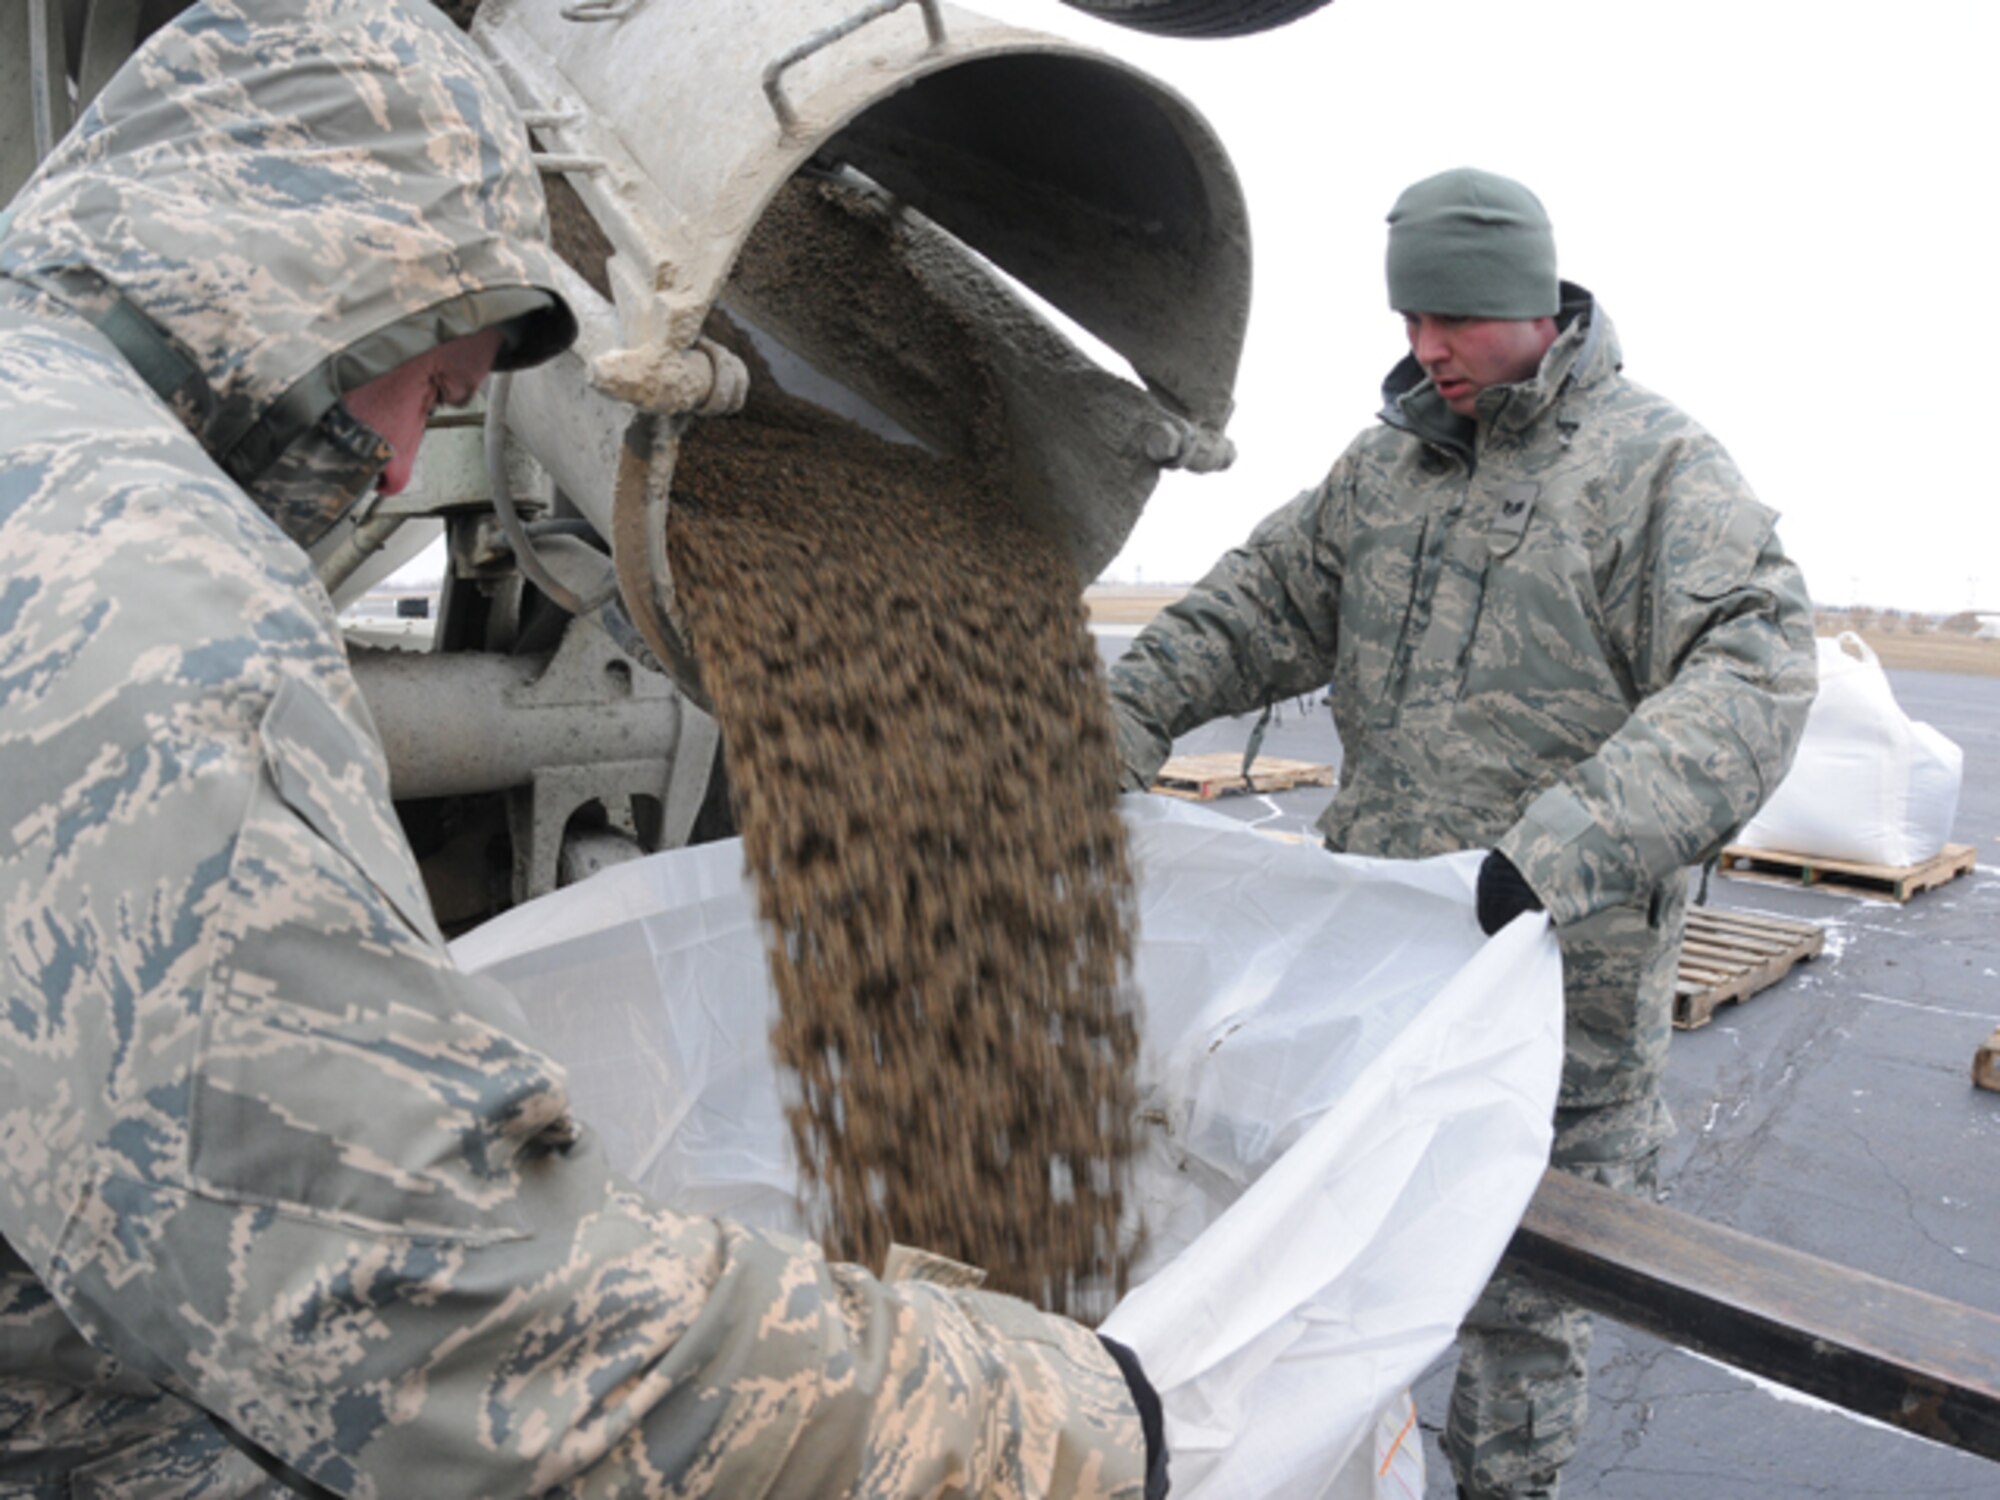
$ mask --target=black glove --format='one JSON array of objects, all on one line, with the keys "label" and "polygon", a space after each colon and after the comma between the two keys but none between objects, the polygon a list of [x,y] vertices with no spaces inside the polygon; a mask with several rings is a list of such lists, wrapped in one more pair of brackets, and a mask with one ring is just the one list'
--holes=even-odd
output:
[{"label": "black glove", "polygon": [[1528,884],[1515,865],[1502,853],[1494,851],[1488,853],[1480,868],[1476,885],[1476,913],[1481,930],[1489,936],[1496,933],[1516,916],[1524,912],[1544,910],[1544,904]]},{"label": "black glove", "polygon": [[1145,1374],[1135,1353],[1130,1348],[1100,1334],[1099,1339],[1124,1376],[1140,1420],[1146,1454],[1146,1472],[1144,1500],[1163,1500],[1168,1492],[1168,1456],[1164,1440],[1163,1412],[1159,1397]]}]

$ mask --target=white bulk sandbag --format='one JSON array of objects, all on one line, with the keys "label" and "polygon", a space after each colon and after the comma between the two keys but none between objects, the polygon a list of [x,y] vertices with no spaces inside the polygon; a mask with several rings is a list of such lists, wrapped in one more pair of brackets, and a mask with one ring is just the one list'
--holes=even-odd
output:
[{"label": "white bulk sandbag", "polygon": [[[1408,1386],[1445,1347],[1502,1252],[1545,1164],[1561,1055],[1561,962],[1545,917],[1527,915],[1486,941],[1472,916],[1478,853],[1412,863],[1354,859],[1264,838],[1235,821],[1166,798],[1126,798],[1141,916],[1134,976],[1143,1002],[1139,1105],[1144,1128],[1132,1195],[1148,1229],[1133,1288],[1103,1327],[1135,1348],[1164,1400],[1176,1495],[1197,1500],[1372,1495],[1379,1446],[1408,1473],[1421,1454],[1409,1432],[1399,1455],[1375,1434],[1405,1428]],[[739,846],[731,841],[621,865],[497,919],[452,946],[460,965],[493,974],[515,991],[541,1043],[570,1070],[574,1101],[622,1171],[675,1207],[800,1232],[806,1223],[768,1035],[776,1010]]]},{"label": "white bulk sandbag", "polygon": [[1960,747],[1930,725],[1911,720],[1898,705],[1876,654],[1855,633],[1817,640],[1819,685],[1791,771],[1734,842],[1747,848],[1896,867],[1915,865],[1940,853],[1949,839],[1961,785],[1963,755]]}]

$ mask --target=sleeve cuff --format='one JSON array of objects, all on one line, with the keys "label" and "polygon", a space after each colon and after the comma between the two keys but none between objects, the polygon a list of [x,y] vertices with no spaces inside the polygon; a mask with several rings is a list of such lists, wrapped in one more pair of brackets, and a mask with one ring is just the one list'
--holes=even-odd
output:
[{"label": "sleeve cuff", "polygon": [[1559,783],[1543,791],[1494,847],[1516,866],[1558,925],[1570,923],[1590,914],[1592,908],[1581,880],[1582,855],[1577,846],[1597,827],[1596,819],[1571,787]]}]

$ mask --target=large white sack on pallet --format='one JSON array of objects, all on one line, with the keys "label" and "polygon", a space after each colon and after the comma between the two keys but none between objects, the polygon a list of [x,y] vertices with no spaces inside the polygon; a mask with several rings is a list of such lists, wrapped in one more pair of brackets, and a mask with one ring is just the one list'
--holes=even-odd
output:
[{"label": "large white sack on pallet", "polygon": [[[1415,1450],[1404,1391],[1449,1342],[1503,1249],[1544,1167],[1561,1057],[1561,961],[1543,916],[1524,917],[1486,941],[1472,916],[1476,853],[1422,862],[1366,861],[1266,839],[1228,818],[1164,798],[1125,799],[1139,881],[1141,921],[1135,977],[1144,1002],[1140,1108],[1146,1128],[1134,1183],[1149,1231],[1135,1287],[1103,1326],[1135,1347],[1164,1398],[1177,1497],[1342,1500],[1388,1493],[1376,1472],[1407,1475]],[[570,1069],[573,1099],[625,1173],[677,1208],[800,1231],[797,1176],[767,1038],[776,1007],[735,842],[665,854],[616,868],[501,917],[453,945],[462,966],[490,972],[515,990],[540,1041]]]},{"label": "large white sack on pallet", "polygon": [[1852,632],[1817,640],[1819,685],[1791,771],[1734,842],[1746,848],[1896,867],[1918,864],[1939,854],[1948,842],[1961,789],[1962,749],[1930,725],[1911,720],[1898,705],[1877,655]]}]

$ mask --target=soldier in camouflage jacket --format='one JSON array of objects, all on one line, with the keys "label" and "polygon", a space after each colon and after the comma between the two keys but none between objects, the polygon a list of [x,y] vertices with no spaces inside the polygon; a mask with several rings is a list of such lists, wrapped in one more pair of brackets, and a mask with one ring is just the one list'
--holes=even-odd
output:
[{"label": "soldier in camouflage jacket", "polygon": [[[1809,600],[1773,526],[1718,442],[1670,403],[1624,378],[1612,323],[1585,290],[1555,281],[1552,238],[1545,246],[1547,302],[1458,300],[1457,282],[1491,242],[1532,229],[1541,206],[1518,185],[1474,172],[1431,179],[1405,196],[1488,199],[1508,212],[1461,214],[1435,266],[1402,269],[1431,307],[1398,298],[1392,229],[1392,300],[1410,320],[1413,351],[1388,377],[1380,425],[1356,439],[1321,484],[1273,514],[1138,638],[1110,675],[1128,784],[1146,787],[1178,736],[1212,719],[1331,685],[1343,756],[1340,790],[1319,824],[1331,849],[1409,859],[1476,847],[1499,851],[1523,905],[1544,904],[1556,923],[1565,963],[1567,1035],[1554,1164],[1630,1191],[1647,1189],[1669,1122],[1659,1098],[1689,866],[1709,859],[1775,787],[1789,764],[1816,683]],[[1446,1449],[1468,1495],[1551,1496],[1582,1419],[1587,1328],[1577,1311],[1518,1279],[1498,1277],[1467,1321]],[[1518,375],[1482,386],[1426,345],[1435,323],[1456,337],[1471,319],[1496,317],[1547,328]]]},{"label": "soldier in camouflage jacket", "polygon": [[385,761],[306,552],[392,456],[339,398],[481,330],[503,329],[502,366],[546,358],[572,336],[544,244],[545,208],[519,119],[489,70],[429,7],[374,0],[211,0],[151,39],[22,192],[0,236],[0,975],[0,1495],[226,1496],[259,1490],[265,1475],[224,1438],[343,1496],[1139,1496],[1145,1455],[1126,1379],[1094,1336],[1006,1297],[876,1279],[784,1237],[675,1214],[615,1180],[504,991],[451,966],[387,794]]}]

